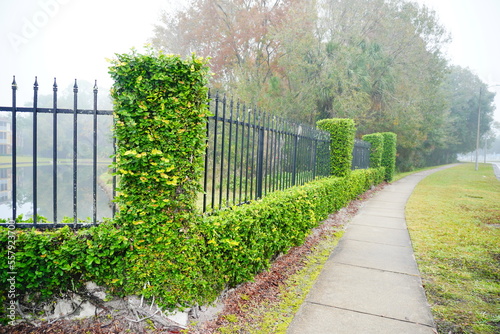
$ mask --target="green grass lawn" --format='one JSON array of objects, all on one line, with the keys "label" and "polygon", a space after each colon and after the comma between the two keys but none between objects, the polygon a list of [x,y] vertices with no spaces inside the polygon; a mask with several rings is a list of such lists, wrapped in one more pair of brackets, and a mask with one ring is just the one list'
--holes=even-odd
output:
[{"label": "green grass lawn", "polygon": [[[17,163],[20,164],[27,164],[31,165],[33,161],[33,157],[22,156],[18,156],[17,159]],[[7,164],[7,165],[12,163],[12,157],[10,156],[0,156],[0,164]],[[50,163],[51,159],[49,158],[38,158],[39,165],[40,164],[46,164]]]},{"label": "green grass lawn", "polygon": [[[18,156],[16,161],[19,167],[31,167],[33,163],[33,157],[29,156]],[[10,164],[12,164],[12,156],[0,156],[0,165],[4,165],[4,167],[10,167]],[[52,158],[43,158],[37,157],[37,166],[49,165],[52,164]],[[83,165],[91,165],[93,162],[93,160],[88,158],[78,158],[78,164]],[[102,165],[102,164],[109,165],[113,162],[110,158],[97,158],[97,164]],[[74,159],[69,159],[65,158],[66,159],[58,159],[58,164],[72,164]]]},{"label": "green grass lawn", "polygon": [[406,207],[406,217],[416,256],[429,302],[440,333],[500,333],[500,182],[495,178],[491,165],[481,164],[478,171],[474,171],[474,164],[464,164],[459,166],[438,172],[427,177],[417,186]]}]

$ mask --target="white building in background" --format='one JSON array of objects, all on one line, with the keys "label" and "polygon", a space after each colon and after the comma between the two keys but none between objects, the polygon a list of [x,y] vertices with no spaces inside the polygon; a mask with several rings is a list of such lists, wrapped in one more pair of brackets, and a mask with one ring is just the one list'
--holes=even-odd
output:
[{"label": "white building in background", "polygon": [[4,117],[0,117],[0,156],[7,155],[11,155],[12,149],[12,121],[8,118]]}]

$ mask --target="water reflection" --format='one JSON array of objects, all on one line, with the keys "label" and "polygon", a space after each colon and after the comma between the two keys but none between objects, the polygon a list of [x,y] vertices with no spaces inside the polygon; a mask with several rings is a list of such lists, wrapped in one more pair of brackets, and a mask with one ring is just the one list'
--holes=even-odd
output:
[{"label": "water reflection", "polygon": [[[73,217],[73,168],[71,164],[60,164],[57,171],[57,218],[59,223],[63,217]],[[77,176],[77,219],[86,219],[93,217],[93,173],[91,164],[85,165],[78,165]],[[37,168],[37,213],[50,221],[54,221],[53,204],[53,169],[51,165],[44,165]],[[17,215],[22,214],[29,217],[33,216],[33,166],[17,167]],[[109,163],[100,163],[97,168],[98,181],[97,194],[97,220],[107,217],[112,217],[111,200],[111,187],[107,185],[105,179],[98,176],[107,174]],[[0,168],[0,218],[12,219],[12,168]]]}]

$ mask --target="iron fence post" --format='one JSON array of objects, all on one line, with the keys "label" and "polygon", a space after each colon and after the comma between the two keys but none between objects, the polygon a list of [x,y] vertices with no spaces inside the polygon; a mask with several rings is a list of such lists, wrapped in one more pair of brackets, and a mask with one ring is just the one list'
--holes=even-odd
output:
[{"label": "iron fence post", "polygon": [[225,155],[225,141],[226,137],[225,134],[226,130],[225,132],[226,125],[225,127],[226,111],[226,95],[224,94],[222,101],[222,119],[221,148],[219,168],[220,168],[219,187],[219,208],[223,207],[222,206],[223,198],[223,188],[224,184],[223,180],[224,174],[224,167],[225,161],[224,163]]},{"label": "iron fence post", "polygon": [[14,225],[16,225],[17,211],[17,111],[16,100],[17,84],[14,76],[13,75],[12,90],[12,145],[11,149],[12,159],[12,218]]},{"label": "iron fence post", "polygon": [[98,92],[97,81],[96,79],[93,89],[93,153],[93,198],[92,208],[93,214],[93,224],[95,225],[97,222],[97,96]]},{"label": "iron fence post", "polygon": [[230,199],[230,191],[231,183],[230,185],[231,175],[231,169],[232,147],[232,143],[233,121],[233,100],[231,97],[230,106],[229,126],[229,130],[228,151],[228,158],[227,175],[226,198],[226,202],[229,203]]},{"label": "iron fence post", "polygon": [[261,198],[263,193],[262,189],[263,181],[263,170],[264,148],[264,128],[262,125],[259,129],[258,140],[257,162],[256,191],[256,198]]},{"label": "iron fence post", "polygon": [[78,95],[77,97],[78,91],[77,81],[75,78],[75,83],[73,89],[73,108],[74,106],[73,113],[73,214],[74,226],[76,229],[77,225],[77,174],[78,176],[77,167],[77,109],[77,105]]},{"label": "iron fence post", "polygon": [[[202,211],[205,212],[206,210],[208,193],[207,195],[208,187],[207,189],[208,183],[208,166],[209,144],[209,133],[210,121],[210,117],[207,117],[206,122],[206,133],[205,146],[206,144],[205,151],[204,173],[203,186],[203,204]],[[207,107],[209,111],[210,109],[210,101],[211,97],[210,90],[208,92],[208,96]]]},{"label": "iron fence post", "polygon": [[37,130],[38,116],[37,112],[38,104],[38,85],[37,78],[35,75],[35,80],[33,88],[34,92],[33,103],[33,222],[35,229],[37,225],[37,209],[38,205],[37,200],[37,152],[38,148],[37,141]]},{"label": "iron fence post", "polygon": [[212,195],[211,208],[214,209],[215,201],[215,194],[216,180],[217,152],[217,148],[218,126],[218,119],[219,99],[219,95],[217,91],[215,99],[215,105],[214,126],[214,150],[213,155],[212,176]]},{"label": "iron fence post", "polygon": [[297,167],[297,156],[299,140],[299,136],[298,135],[294,135],[294,147],[293,156],[292,175],[292,186],[294,186],[296,185]]},{"label": "iron fence post", "polygon": [[57,164],[57,122],[58,124],[57,115],[57,93],[58,87],[56,82],[56,78],[54,78],[53,91],[53,115],[52,119],[53,123],[53,152],[52,167],[53,171],[52,176],[53,180],[52,184],[53,188],[53,219],[54,227],[57,222]]}]

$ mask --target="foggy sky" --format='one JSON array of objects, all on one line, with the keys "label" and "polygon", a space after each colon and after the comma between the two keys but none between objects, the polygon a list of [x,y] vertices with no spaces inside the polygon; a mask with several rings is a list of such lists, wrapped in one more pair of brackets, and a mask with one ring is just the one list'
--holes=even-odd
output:
[{"label": "foggy sky", "polygon": [[[27,100],[31,99],[34,77],[38,76],[41,94],[51,94],[54,76],[58,78],[59,87],[65,87],[73,83],[74,78],[93,82],[96,78],[98,86],[107,91],[112,82],[107,73],[108,63],[105,58],[112,58],[115,53],[129,52],[132,46],[140,50],[152,35],[153,24],[157,22],[162,9],[171,11],[187,2],[183,0],[151,0],[133,1],[111,0],[0,0],[0,105],[10,105],[12,75],[16,75],[19,100]],[[451,63],[469,68],[489,85],[500,84],[500,46],[498,35],[500,31],[500,0],[417,0],[436,10],[442,23],[452,35],[453,41],[449,47],[447,55]],[[494,87],[489,90],[497,93],[495,119],[500,122],[500,87]]]},{"label": "foggy sky", "polygon": [[[419,3],[425,4],[436,11],[440,21],[451,35],[452,41],[447,50],[448,59],[453,64],[468,68],[477,75],[488,85],[500,85],[500,4],[500,0],[418,0]],[[500,122],[500,87],[490,87],[489,91],[497,93],[495,100],[496,109],[494,118]]]}]

